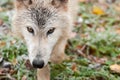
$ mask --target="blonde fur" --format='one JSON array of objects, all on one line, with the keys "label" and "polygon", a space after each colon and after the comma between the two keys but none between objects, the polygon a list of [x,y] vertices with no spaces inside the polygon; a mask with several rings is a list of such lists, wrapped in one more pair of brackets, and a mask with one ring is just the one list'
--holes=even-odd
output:
[{"label": "blonde fur", "polygon": [[[78,10],[78,0],[16,0],[15,5],[16,12],[13,19],[13,29],[12,27],[13,34],[15,34],[25,40],[26,44],[28,48],[29,56],[29,58],[31,62],[31,64],[33,60],[38,53],[39,52],[40,52],[39,55],[43,56],[40,58],[43,59],[45,61],[45,65],[44,68],[40,69],[37,70],[37,79],[40,80],[50,80],[50,72],[48,64],[48,61],[50,61],[54,63],[59,63],[66,59],[67,57],[64,52],[67,41],[70,37],[71,32],[75,22]],[[44,16],[41,12],[41,14],[40,19],[41,17],[44,19],[44,18],[48,20],[48,23],[46,20],[46,23],[42,22],[39,27],[34,22],[35,19],[32,19],[30,18],[33,13],[29,12],[32,11],[33,8],[35,10],[38,9],[42,10],[39,8],[45,8],[43,9],[50,10],[46,12],[52,12],[53,16],[49,18],[43,17]],[[47,30],[51,28],[51,26],[56,28],[56,30],[49,38],[45,35]],[[29,26],[35,30],[34,36],[31,34],[26,30],[26,26]],[[44,29],[40,26],[42,25],[42,27],[44,23],[45,28]],[[44,13],[47,15],[50,13]],[[40,21],[39,23],[41,23]],[[33,2],[30,2],[31,1]],[[55,2],[52,2],[53,1]]]}]

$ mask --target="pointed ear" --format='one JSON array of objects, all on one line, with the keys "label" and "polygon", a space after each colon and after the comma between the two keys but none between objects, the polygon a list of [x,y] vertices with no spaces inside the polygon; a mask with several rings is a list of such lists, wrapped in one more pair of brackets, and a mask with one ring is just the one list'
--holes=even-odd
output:
[{"label": "pointed ear", "polygon": [[15,4],[17,8],[27,7],[32,4],[32,0],[16,0]]},{"label": "pointed ear", "polygon": [[61,8],[66,9],[68,4],[68,0],[52,0],[52,3],[51,4],[57,8]]}]

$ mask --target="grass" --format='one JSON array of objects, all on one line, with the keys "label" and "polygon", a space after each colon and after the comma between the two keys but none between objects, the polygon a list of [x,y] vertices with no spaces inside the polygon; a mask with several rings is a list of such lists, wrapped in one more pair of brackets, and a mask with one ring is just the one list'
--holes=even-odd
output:
[{"label": "grass", "polygon": [[[99,6],[100,4],[99,2],[95,1],[96,2],[86,3],[80,3],[80,10],[79,17],[77,17],[82,19],[82,22],[77,24],[74,30],[77,34],[78,35],[74,38],[69,40],[67,45],[66,52],[70,57],[71,59],[60,64],[54,64],[50,63],[51,69],[51,80],[120,80],[120,77],[118,73],[115,73],[110,70],[110,66],[114,64],[119,64],[120,62],[119,58],[118,58],[120,54],[120,38],[119,31],[120,21],[119,17],[120,13],[115,9],[117,8],[113,7],[117,5],[117,1],[116,3],[112,3],[110,4],[106,3],[104,4],[108,7],[104,10],[104,15],[99,15],[95,14],[92,12],[93,8],[93,6]],[[26,59],[27,53],[27,49],[23,42],[23,41],[7,36],[1,36],[0,38],[0,42],[3,42],[2,47],[0,47],[0,52],[6,61],[10,61],[13,65],[11,69],[13,72],[12,74],[10,73],[11,76],[18,80],[22,80],[23,77],[27,77],[28,80],[36,80],[36,75],[35,77],[36,70],[30,67],[27,63]],[[0,13],[0,18],[6,23],[10,24],[9,18],[5,12],[9,11],[9,7],[8,5],[6,10]],[[8,2],[7,0],[5,4],[5,1],[1,6],[5,8]],[[103,6],[102,3],[101,6]]]}]

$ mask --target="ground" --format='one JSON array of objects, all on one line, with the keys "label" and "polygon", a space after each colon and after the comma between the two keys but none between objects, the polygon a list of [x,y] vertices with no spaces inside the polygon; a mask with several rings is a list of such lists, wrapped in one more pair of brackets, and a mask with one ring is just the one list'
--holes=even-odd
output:
[{"label": "ground", "polygon": [[[120,80],[120,28],[120,1],[118,0],[78,0],[80,1],[79,5],[79,10],[78,19],[75,23],[75,27],[73,31],[75,33],[71,34],[73,38],[69,40],[67,45],[66,48],[66,54],[70,56],[70,60],[64,62],[60,64],[55,64],[49,63],[51,67],[51,80]],[[36,80],[36,69],[34,69],[30,66],[27,55],[27,51],[26,47],[22,41],[18,39],[14,38],[6,34],[10,34],[11,22],[12,14],[14,13],[12,0],[1,0],[0,3],[0,55],[0,80]]]}]

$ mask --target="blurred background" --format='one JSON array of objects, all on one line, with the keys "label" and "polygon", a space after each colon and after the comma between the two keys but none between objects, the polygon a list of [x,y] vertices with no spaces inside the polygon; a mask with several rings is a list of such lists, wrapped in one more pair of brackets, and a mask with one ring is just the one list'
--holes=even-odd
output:
[{"label": "blurred background", "polygon": [[[70,56],[70,60],[64,62],[60,64],[54,64],[50,63],[51,69],[51,80],[120,80],[120,0],[79,0],[79,9],[78,18],[76,22],[75,23],[75,27],[73,31],[74,33],[70,35],[74,38],[69,40],[65,52]],[[23,41],[15,38],[10,35],[12,35],[10,30],[12,26],[11,25],[12,15],[13,17],[14,12],[14,8],[13,1],[15,0],[0,0],[0,80],[36,80],[36,70],[32,68],[28,61],[27,52],[26,46],[24,45]]]}]

